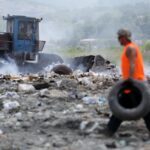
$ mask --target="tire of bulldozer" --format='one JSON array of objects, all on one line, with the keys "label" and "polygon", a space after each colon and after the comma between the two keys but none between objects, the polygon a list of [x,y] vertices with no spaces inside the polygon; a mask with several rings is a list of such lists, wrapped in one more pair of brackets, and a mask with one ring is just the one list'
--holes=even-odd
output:
[{"label": "tire of bulldozer", "polygon": [[61,64],[59,65],[57,65],[53,67],[51,71],[52,71],[58,74],[63,75],[67,75],[72,74],[73,70],[72,72],[72,69],[65,65]]},{"label": "tire of bulldozer", "polygon": [[[125,81],[120,81],[113,87],[108,96],[109,105],[110,109],[114,115],[118,118],[122,120],[136,120],[140,118],[145,116],[150,110],[150,94],[148,90],[148,84],[141,82],[143,81],[131,80],[123,80]],[[128,89],[130,89],[133,93],[134,99],[133,97],[131,98],[135,100],[140,102],[133,108],[129,108],[122,106],[123,105],[119,102],[122,100],[123,102],[123,96],[120,101],[119,98],[119,97],[121,94],[125,94],[122,92],[126,90],[128,93]],[[127,101],[128,101],[128,99],[124,99]]]}]

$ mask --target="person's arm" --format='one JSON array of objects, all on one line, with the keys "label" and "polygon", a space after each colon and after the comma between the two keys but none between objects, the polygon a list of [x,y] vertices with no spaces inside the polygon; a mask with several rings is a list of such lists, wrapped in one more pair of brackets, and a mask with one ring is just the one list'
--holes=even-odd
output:
[{"label": "person's arm", "polygon": [[131,47],[128,47],[126,51],[126,55],[129,60],[129,65],[130,63],[129,70],[129,78],[133,78],[133,76],[135,69],[135,64],[136,52],[135,48]]}]

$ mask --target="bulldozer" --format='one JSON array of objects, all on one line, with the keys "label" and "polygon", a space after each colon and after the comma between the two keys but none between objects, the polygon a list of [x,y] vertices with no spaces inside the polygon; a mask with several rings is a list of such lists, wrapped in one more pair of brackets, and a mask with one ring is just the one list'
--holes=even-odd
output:
[{"label": "bulldozer", "polygon": [[64,60],[59,56],[55,54],[43,53],[42,51],[44,47],[45,43],[45,41],[40,40],[39,37],[39,24],[42,20],[42,18],[38,19],[38,18],[24,16],[12,15],[6,15],[8,16],[3,16],[3,19],[6,20],[6,32],[1,32],[0,35],[0,66],[4,66],[4,62],[11,63],[12,60],[16,63],[18,67],[20,72],[36,72],[43,69],[45,67],[49,64],[54,63],[60,62],[61,64]]}]

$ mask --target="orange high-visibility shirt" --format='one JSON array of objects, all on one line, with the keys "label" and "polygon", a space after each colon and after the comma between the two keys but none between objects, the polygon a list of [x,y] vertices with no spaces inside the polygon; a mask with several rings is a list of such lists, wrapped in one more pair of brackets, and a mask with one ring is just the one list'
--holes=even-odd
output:
[{"label": "orange high-visibility shirt", "polygon": [[123,79],[128,79],[129,77],[129,72],[130,64],[129,60],[126,55],[126,51],[129,46],[133,47],[134,49],[135,47],[136,53],[135,64],[135,68],[133,78],[137,80],[145,80],[144,69],[144,67],[143,58],[139,48],[137,45],[131,42],[131,43],[128,44],[124,47],[121,59],[121,67],[122,75]]}]

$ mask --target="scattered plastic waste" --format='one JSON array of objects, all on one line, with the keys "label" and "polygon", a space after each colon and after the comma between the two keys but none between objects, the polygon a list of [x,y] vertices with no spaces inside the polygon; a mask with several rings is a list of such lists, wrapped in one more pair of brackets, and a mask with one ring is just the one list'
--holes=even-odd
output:
[{"label": "scattered plastic waste", "polygon": [[99,96],[98,103],[101,107],[102,106],[107,103],[107,99],[106,98],[101,96],[100,98]]},{"label": "scattered plastic waste", "polygon": [[85,96],[87,97],[83,97],[82,99],[85,104],[97,104],[101,106],[105,105],[107,103],[107,99],[106,98],[101,96],[102,97],[97,97]]},{"label": "scattered plastic waste", "polygon": [[18,111],[20,107],[20,104],[16,101],[4,101],[3,103],[3,107],[6,112]]},{"label": "scattered plastic waste", "polygon": [[25,92],[35,91],[35,89],[33,85],[29,84],[19,84],[18,87],[18,91],[27,91]]},{"label": "scattered plastic waste", "polygon": [[86,96],[87,97],[83,97],[82,99],[85,104],[96,104],[98,100],[98,99],[94,97]]}]

